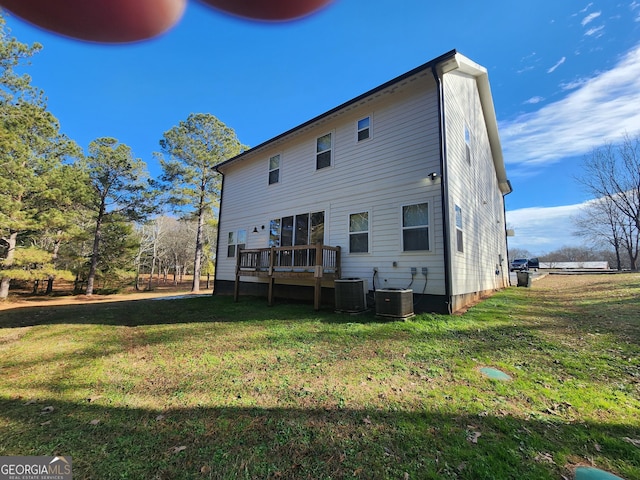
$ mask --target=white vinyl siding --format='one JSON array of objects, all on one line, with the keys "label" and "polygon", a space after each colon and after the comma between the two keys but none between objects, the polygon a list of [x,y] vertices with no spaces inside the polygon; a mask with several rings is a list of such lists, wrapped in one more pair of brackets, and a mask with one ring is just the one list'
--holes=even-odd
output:
[{"label": "white vinyl siding", "polygon": [[[220,234],[247,225],[270,225],[271,220],[285,216],[320,211],[325,211],[324,243],[342,248],[342,277],[371,278],[374,267],[378,269],[378,287],[403,288],[411,281],[410,267],[429,267],[429,278],[426,293],[442,295],[444,291],[444,276],[440,184],[428,178],[428,173],[439,169],[438,109],[435,83],[430,73],[393,91],[379,95],[365,105],[366,110],[356,108],[346,114],[327,119],[316,128],[302,131],[285,141],[280,141],[272,150],[266,149],[229,166],[224,171],[225,175],[220,223]],[[402,251],[402,206],[425,202],[430,205],[430,251]],[[349,224],[350,214],[368,211],[369,229],[369,254],[349,254],[350,239]],[[264,179],[264,159],[278,153],[286,160],[286,182],[281,182],[277,189],[269,188]],[[332,132],[332,167],[316,172],[317,138]],[[370,115],[375,110],[375,133],[366,142],[356,142],[358,121]],[[218,261],[216,277],[227,281],[235,279],[235,265],[221,257]],[[248,248],[269,247],[271,230],[266,227],[264,233],[250,234]],[[423,287],[416,278],[415,288],[422,291]],[[261,281],[254,278],[243,278],[243,281]]]},{"label": "white vinyl siding", "polygon": [[[448,220],[451,234],[450,251],[457,254],[452,256],[453,295],[457,295],[502,288],[508,280],[508,265],[504,262],[496,275],[496,265],[500,266],[500,259],[507,258],[506,251],[503,197],[499,189],[475,78],[456,72],[444,75],[446,126],[447,161],[449,172],[457,172],[449,176],[449,200],[451,207]],[[464,198],[464,207],[457,213],[456,202]],[[465,253],[461,254],[460,246]]]}]

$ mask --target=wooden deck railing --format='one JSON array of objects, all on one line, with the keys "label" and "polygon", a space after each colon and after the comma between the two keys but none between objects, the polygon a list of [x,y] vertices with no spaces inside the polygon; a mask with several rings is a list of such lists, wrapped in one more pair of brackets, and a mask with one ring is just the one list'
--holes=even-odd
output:
[{"label": "wooden deck railing", "polygon": [[239,249],[237,257],[234,299],[238,301],[239,291],[239,277],[244,276],[269,277],[269,291],[268,295],[269,305],[273,304],[273,286],[275,278],[315,278],[314,307],[319,310],[321,287],[321,282],[324,277],[340,278],[340,247],[335,247],[319,244],[315,245],[308,245],[264,248],[258,249]]}]

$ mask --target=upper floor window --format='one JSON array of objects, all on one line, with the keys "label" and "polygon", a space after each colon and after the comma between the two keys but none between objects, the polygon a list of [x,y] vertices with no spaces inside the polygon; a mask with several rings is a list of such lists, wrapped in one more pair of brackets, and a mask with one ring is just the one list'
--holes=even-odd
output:
[{"label": "upper floor window", "polygon": [[316,168],[317,170],[332,166],[331,165],[332,161],[332,135],[333,134],[329,133],[317,138],[316,153]]},{"label": "upper floor window", "polygon": [[360,212],[362,213],[351,214],[349,217],[349,253],[369,253],[369,229],[368,212]]},{"label": "upper floor window", "polygon": [[408,251],[429,250],[429,214],[428,203],[421,203],[419,204],[402,206],[402,223],[403,251]]},{"label": "upper floor window", "polygon": [[357,121],[357,141],[359,142],[371,138],[371,118],[372,117],[368,116]]},{"label": "upper floor window", "polygon": [[280,173],[280,154],[270,157],[269,162],[269,185],[279,183]]},{"label": "upper floor window", "polygon": [[471,134],[467,124],[465,122],[464,129],[465,153],[467,162],[471,163]]},{"label": "upper floor window", "polygon": [[461,206],[455,205],[455,218],[456,232],[456,236],[457,252],[464,252],[463,237],[463,228],[462,211]]}]

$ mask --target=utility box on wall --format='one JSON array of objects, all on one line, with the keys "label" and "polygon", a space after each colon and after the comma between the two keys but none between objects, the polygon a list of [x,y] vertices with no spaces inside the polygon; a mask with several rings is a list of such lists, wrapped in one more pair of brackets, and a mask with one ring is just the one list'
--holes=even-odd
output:
[{"label": "utility box on wall", "polygon": [[366,279],[354,278],[348,278],[344,279],[339,279],[335,280],[335,305],[336,311],[347,313],[357,313],[364,312],[367,308],[366,296],[367,292],[367,283]]},{"label": "utility box on wall", "polygon": [[375,292],[375,297],[376,315],[383,317],[401,319],[409,318],[414,315],[413,302],[413,290],[409,289],[380,289]]}]

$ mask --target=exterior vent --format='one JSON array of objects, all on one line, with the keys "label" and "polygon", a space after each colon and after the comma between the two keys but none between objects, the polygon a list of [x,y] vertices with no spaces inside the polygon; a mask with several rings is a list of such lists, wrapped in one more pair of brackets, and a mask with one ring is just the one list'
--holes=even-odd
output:
[{"label": "exterior vent", "polygon": [[366,279],[354,278],[347,278],[345,279],[339,279],[335,280],[335,303],[336,311],[348,313],[357,313],[364,312],[367,307],[366,301],[367,285]]},{"label": "exterior vent", "polygon": [[375,297],[376,315],[378,316],[401,319],[410,317],[414,315],[413,304],[413,290],[409,289],[380,289],[375,292]]}]

